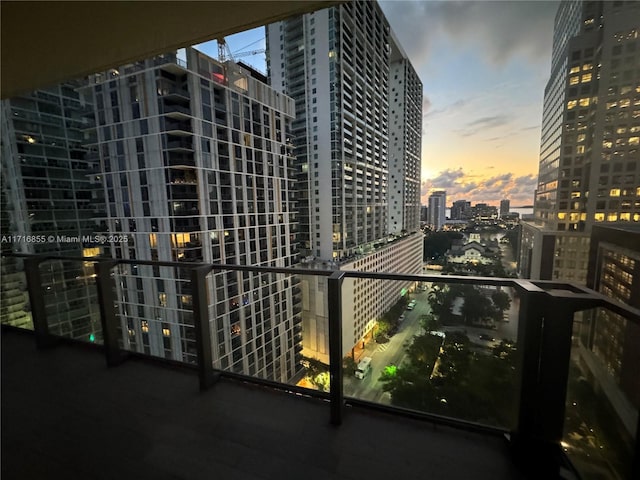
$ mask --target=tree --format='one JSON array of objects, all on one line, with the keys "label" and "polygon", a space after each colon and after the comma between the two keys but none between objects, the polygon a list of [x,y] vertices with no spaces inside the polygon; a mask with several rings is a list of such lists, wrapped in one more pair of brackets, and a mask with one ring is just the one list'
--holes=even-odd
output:
[{"label": "tree", "polygon": [[458,232],[436,232],[425,237],[424,244],[424,260],[427,261],[433,259],[440,259],[444,257],[446,251],[450,249],[453,241],[454,240],[463,238],[462,234]]},{"label": "tree", "polygon": [[343,364],[344,374],[346,376],[353,376],[357,367],[357,363],[355,362],[354,358],[350,356],[346,356],[343,360]]},{"label": "tree", "polygon": [[461,310],[465,323],[475,323],[486,319],[487,318],[493,318],[495,311],[491,302],[488,298],[475,287],[470,285],[466,285],[464,291],[464,303]]},{"label": "tree", "polygon": [[326,364],[315,358],[309,357],[303,357],[302,363],[305,367],[307,372],[306,376],[310,383],[314,385],[320,391],[329,391],[329,365]]},{"label": "tree", "polygon": [[502,313],[510,308],[511,304],[511,299],[509,295],[505,292],[501,290],[498,290],[491,295],[491,298],[496,308]]}]

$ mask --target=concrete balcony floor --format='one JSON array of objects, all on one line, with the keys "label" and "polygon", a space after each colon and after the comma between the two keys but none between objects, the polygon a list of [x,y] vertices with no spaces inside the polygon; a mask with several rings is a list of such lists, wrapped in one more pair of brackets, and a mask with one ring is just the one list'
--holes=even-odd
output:
[{"label": "concrete balcony floor", "polygon": [[374,412],[361,408],[347,408],[343,425],[336,427],[329,425],[329,403],[224,379],[205,393],[199,393],[196,373],[167,367],[144,360],[132,359],[115,368],[107,368],[101,352],[65,344],[37,352],[32,335],[3,331],[2,340],[2,480],[23,479],[225,479],[302,479],[306,480],[349,479],[401,479],[492,480],[525,478],[513,465],[506,442],[500,438]]}]

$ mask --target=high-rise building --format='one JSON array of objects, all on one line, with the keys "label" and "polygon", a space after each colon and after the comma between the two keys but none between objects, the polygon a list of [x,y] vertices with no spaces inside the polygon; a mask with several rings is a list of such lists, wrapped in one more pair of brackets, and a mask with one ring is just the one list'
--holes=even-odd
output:
[{"label": "high-rise building", "polygon": [[[251,72],[231,62],[221,63],[191,48],[132,64],[92,77],[90,89],[96,102],[97,144],[100,156],[110,232],[119,232],[129,240],[111,245],[115,258],[288,267],[297,263],[290,163],[289,130],[294,113],[294,101],[253,77]],[[296,280],[268,274],[223,271],[213,273],[209,288],[211,326],[215,367],[279,381],[292,380],[300,367],[298,330],[300,321]],[[139,266],[118,270],[117,277],[121,324],[127,349],[188,362],[195,361],[191,288],[187,269]]]},{"label": "high-rise building", "polygon": [[422,223],[426,223],[428,220],[428,206],[422,205],[421,208],[421,218],[420,218]]},{"label": "high-rise building", "polygon": [[438,230],[444,225],[446,218],[446,191],[442,190],[435,190],[430,194],[428,207],[429,209],[428,215],[429,215],[428,223],[434,231]]},{"label": "high-rise building", "polygon": [[[2,131],[2,252],[7,252],[61,256],[96,256],[103,250],[93,239],[100,226],[95,221],[101,214],[101,191],[94,175],[98,159],[85,145],[91,138],[84,115],[92,108],[78,92],[79,83],[70,82],[3,101],[1,105]],[[44,261],[40,268],[45,294],[48,327],[53,334],[85,340],[94,340],[101,334],[92,264],[81,265],[77,262]],[[22,260],[9,257],[2,260],[2,309],[0,313],[0,322],[20,326],[29,326],[31,322],[30,310],[28,306]]]},{"label": "high-rise building", "polygon": [[[414,273],[421,272],[422,254],[422,236],[418,233],[420,156],[421,116],[421,84],[404,52],[393,38],[387,21],[377,2],[348,2],[335,7],[269,25],[267,29],[268,68],[271,85],[296,100],[296,117],[291,127],[296,159],[298,216],[300,223],[300,246],[308,266]],[[346,351],[372,329],[371,319],[379,318],[399,297],[401,290],[409,285],[398,285],[367,303],[362,295],[371,295],[373,285],[364,290],[359,279],[354,286],[354,302],[364,308],[349,309],[354,319],[345,322],[343,343]],[[303,317],[305,354],[325,359],[328,351],[327,320],[321,300],[314,304],[314,292],[325,292],[324,278],[302,279],[305,302]],[[393,172],[393,184],[389,186],[390,168]],[[390,203],[395,206],[391,220]]]},{"label": "high-rise building", "polygon": [[471,202],[464,200],[458,200],[453,203],[451,209],[451,220],[465,220],[471,218]]},{"label": "high-rise building", "polygon": [[[570,280],[584,283],[586,278],[589,237],[592,226],[600,222],[640,222],[640,216],[640,132],[639,79],[640,53],[639,25],[640,5],[636,2],[587,2],[565,1],[560,4],[555,22],[551,74],[545,92],[538,186],[535,202],[535,222],[524,222],[520,272],[523,277]],[[533,259],[547,263],[552,259],[552,266],[536,264]]]},{"label": "high-rise building", "polygon": [[422,94],[423,86],[409,59],[391,30],[391,48],[389,80],[389,177],[388,199],[389,197],[388,233],[397,234],[403,231],[415,231],[419,228],[420,218],[421,133],[422,123]]},{"label": "high-rise building", "polygon": [[502,217],[510,212],[510,200],[508,199],[504,199],[500,201],[500,206],[499,211],[500,217]]}]

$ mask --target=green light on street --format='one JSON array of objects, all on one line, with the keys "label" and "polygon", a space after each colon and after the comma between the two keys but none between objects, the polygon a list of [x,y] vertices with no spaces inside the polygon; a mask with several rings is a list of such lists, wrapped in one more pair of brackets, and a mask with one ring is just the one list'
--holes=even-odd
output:
[{"label": "green light on street", "polygon": [[389,376],[395,376],[397,372],[397,366],[395,365],[389,365],[384,368],[384,375]]},{"label": "green light on street", "polygon": [[405,296],[407,294],[407,290],[406,288],[402,288],[400,294],[401,292],[401,296]]}]

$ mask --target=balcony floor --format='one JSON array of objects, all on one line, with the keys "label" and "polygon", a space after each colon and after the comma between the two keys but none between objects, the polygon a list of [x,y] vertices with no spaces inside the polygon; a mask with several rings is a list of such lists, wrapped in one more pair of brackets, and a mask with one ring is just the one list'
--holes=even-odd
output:
[{"label": "balcony floor", "polygon": [[82,479],[243,479],[361,479],[447,479],[515,479],[524,478],[513,466],[506,442],[499,438],[356,408],[347,409],[343,426],[329,426],[329,405],[324,402],[224,379],[205,393],[198,392],[197,373],[164,367],[141,359],[132,359],[115,368],[107,368],[101,352],[64,344],[38,352],[32,336],[20,333],[3,331],[2,340],[2,480],[51,478]]}]

